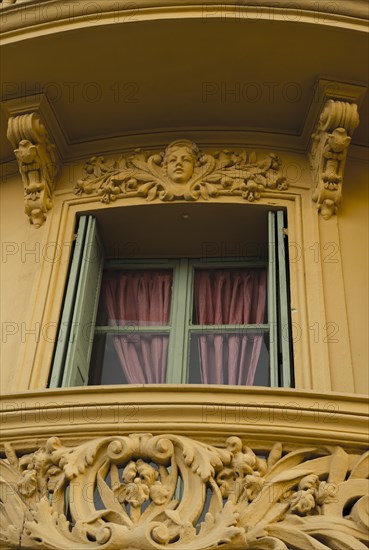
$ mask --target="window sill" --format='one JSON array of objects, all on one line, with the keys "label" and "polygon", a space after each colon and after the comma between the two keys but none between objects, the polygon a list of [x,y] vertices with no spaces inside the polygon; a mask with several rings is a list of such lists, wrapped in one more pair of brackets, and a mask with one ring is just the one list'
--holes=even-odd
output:
[{"label": "window sill", "polygon": [[193,385],[132,385],[126,386],[79,387],[8,394],[2,397],[1,414],[1,443],[12,443],[18,450],[27,451],[52,436],[60,436],[67,445],[103,435],[113,435],[125,433],[175,433],[205,440],[212,444],[227,435],[236,435],[262,447],[264,442],[282,441],[287,444],[344,445],[361,448],[367,445],[368,406],[366,397],[351,394],[325,393],[277,388]]}]

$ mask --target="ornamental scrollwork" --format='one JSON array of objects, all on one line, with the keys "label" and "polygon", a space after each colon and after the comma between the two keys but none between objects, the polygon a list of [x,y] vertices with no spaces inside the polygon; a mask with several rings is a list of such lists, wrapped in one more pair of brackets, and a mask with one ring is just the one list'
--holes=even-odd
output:
[{"label": "ornamental scrollwork", "polygon": [[93,157],[85,164],[82,177],[77,183],[75,190],[76,194],[99,194],[103,203],[109,203],[118,199],[133,197],[141,197],[149,201],[157,199],[163,201],[183,200],[187,201],[206,200],[220,196],[239,196],[250,202],[257,200],[268,190],[283,190],[287,188],[286,178],[280,172],[281,160],[273,153],[258,161],[255,153],[235,153],[227,149],[213,154],[201,152],[195,143],[188,140],[178,140],[169,144],[163,152],[155,154],[145,151],[137,150],[131,154],[121,156],[119,160],[107,163],[103,157]]},{"label": "ornamental scrollwork", "polygon": [[60,167],[55,144],[52,143],[45,127],[36,113],[30,113],[9,118],[7,135],[14,148],[14,152],[17,160],[24,187],[24,194],[25,212],[31,224],[38,228],[45,222],[47,212],[53,207],[52,198],[56,180]]},{"label": "ornamental scrollwork", "polygon": [[342,199],[342,187],[344,170],[351,138],[359,122],[359,117],[356,104],[344,101],[327,100],[312,138],[312,142],[310,154],[310,160],[314,182],[313,199],[317,204],[318,210],[324,219],[328,219],[335,214]]},{"label": "ornamental scrollwork", "polygon": [[369,545],[369,454],[356,454],[337,447],[304,447],[285,450],[282,444],[276,443],[267,449],[252,449],[238,437],[231,436],[219,448],[184,436],[170,435],[133,434],[128,436],[101,437],[72,447],[65,447],[57,437],[50,438],[45,446],[32,453],[18,457],[10,445],[6,447],[6,459],[0,460],[0,495],[1,542],[3,548],[58,550],[80,549],[133,550],[175,549],[186,550],[236,549],[241,550],[289,550],[367,549]]}]

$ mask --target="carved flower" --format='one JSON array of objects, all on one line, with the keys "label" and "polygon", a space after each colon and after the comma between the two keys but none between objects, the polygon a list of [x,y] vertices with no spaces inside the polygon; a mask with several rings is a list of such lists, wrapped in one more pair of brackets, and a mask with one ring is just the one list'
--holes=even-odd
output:
[{"label": "carved flower", "polygon": [[338,486],[335,484],[323,481],[324,482],[320,482],[318,487],[316,490],[316,494],[315,498],[318,505],[321,505],[325,503],[334,501],[337,497]]},{"label": "carved flower", "polygon": [[125,486],[123,493],[125,502],[126,501],[134,507],[138,507],[142,505],[150,496],[150,492],[148,486],[142,482],[141,478],[136,478],[133,483],[130,483]]},{"label": "carved flower", "polygon": [[30,497],[37,491],[42,495],[47,495],[48,492],[53,492],[58,484],[64,479],[65,475],[64,471],[59,463],[60,461],[57,455],[53,456],[54,447],[50,447],[48,441],[46,448],[42,448],[32,454],[22,456],[19,461],[19,467],[22,474],[22,479],[19,483],[20,491],[24,496]]},{"label": "carved flower", "polygon": [[233,457],[229,467],[222,470],[218,475],[216,479],[223,497],[228,497],[233,494],[233,500],[237,501],[244,500],[250,502],[256,498],[260,492],[265,482],[265,474],[267,470],[267,465],[265,460],[257,457],[253,451],[246,446],[242,448],[242,441],[233,437],[228,439],[228,447],[232,452]]},{"label": "carved flower", "polygon": [[151,486],[150,491],[150,497],[155,504],[160,505],[165,503],[169,496],[170,492],[169,488],[162,485],[161,481],[157,481]]},{"label": "carved flower", "polygon": [[304,515],[306,514],[315,508],[316,504],[314,496],[310,490],[302,491],[294,493],[291,498],[291,511],[299,514],[300,515]]},{"label": "carved flower", "polygon": [[123,470],[122,476],[125,483],[116,485],[113,489],[120,503],[128,502],[134,507],[139,507],[150,498],[157,504],[162,504],[166,501],[169,494],[169,489],[162,484],[158,479],[159,476],[158,471],[149,464],[140,459],[136,461],[130,461]]},{"label": "carved flower", "polygon": [[140,459],[138,459],[136,465],[137,463],[137,470],[138,474],[143,481],[148,485],[152,485],[156,480],[158,477],[158,473],[156,469],[155,469],[150,465]]},{"label": "carved flower", "polygon": [[299,488],[304,490],[309,489],[317,488],[318,487],[320,482],[319,477],[315,474],[310,474],[301,479],[299,483]]},{"label": "carved flower", "polygon": [[26,497],[30,497],[36,492],[38,483],[37,482],[37,474],[35,469],[29,469],[31,470],[26,470],[23,474],[22,480],[18,482],[19,491],[22,495]]},{"label": "carved flower", "polygon": [[320,482],[319,477],[315,474],[311,474],[301,479],[298,486],[299,490],[292,494],[290,506],[291,511],[300,515],[305,515],[311,513],[315,514],[320,512],[319,505],[322,504],[332,496],[327,489],[328,485],[324,482]]},{"label": "carved flower", "polygon": [[21,140],[19,144],[19,148],[14,151],[17,158],[20,163],[24,163],[28,165],[33,164],[37,164],[37,169],[39,165],[36,159],[38,158],[38,151],[36,146],[32,144],[29,140]]}]

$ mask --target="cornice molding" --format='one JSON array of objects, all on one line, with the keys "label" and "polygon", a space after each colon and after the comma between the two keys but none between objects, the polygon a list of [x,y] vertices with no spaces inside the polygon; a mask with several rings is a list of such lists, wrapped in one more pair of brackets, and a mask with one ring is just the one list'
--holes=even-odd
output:
[{"label": "cornice molding", "polygon": [[[332,3],[317,2],[312,4],[311,0],[299,0],[293,3],[283,0],[276,3],[274,0],[260,0],[244,4],[229,0],[222,2],[211,0],[204,5],[196,0],[188,1],[184,4],[179,0],[173,0],[169,3],[163,0],[148,1],[124,2],[121,5],[114,0],[98,0],[92,3],[87,0],[47,0],[47,10],[39,0],[24,0],[9,4],[10,0],[1,4],[4,43],[21,40],[32,35],[37,28],[39,34],[42,30],[48,33],[104,24],[127,24],[156,19],[189,19],[200,18],[205,21],[213,19],[242,21],[243,19],[252,20],[281,21],[287,23],[307,23],[318,26],[334,26],[368,33],[368,13],[366,0],[351,0],[347,2]],[[52,10],[48,8],[54,4],[58,7]],[[49,18],[52,12],[53,18]]]},{"label": "cornice molding", "polygon": [[59,126],[47,100],[44,95],[37,95],[7,102],[3,104],[8,117],[7,137],[12,145],[24,186],[24,194],[25,212],[31,224],[40,227],[45,221],[47,212],[51,209],[53,204],[52,199],[57,178],[61,170],[61,156],[56,143],[63,145]]},{"label": "cornice molding", "polygon": [[318,92],[320,93],[322,106],[320,115],[313,134],[312,133],[309,155],[313,179],[313,199],[317,204],[317,208],[323,218],[327,220],[336,213],[342,198],[343,177],[346,160],[350,143],[355,130],[359,123],[358,108],[362,101],[366,91],[364,87],[335,82],[321,81],[318,87]]},{"label": "cornice molding", "polygon": [[369,493],[368,469],[369,453],[356,453],[342,448],[314,445],[287,449],[281,441],[256,449],[251,447],[248,439],[244,440],[232,433],[212,445],[182,435],[168,434],[133,433],[125,435],[99,437],[68,448],[55,436],[29,454],[18,457],[15,447],[6,444],[6,460],[0,460],[1,481],[4,495],[1,511],[7,520],[2,522],[0,536],[7,549],[32,548],[67,550],[71,548],[86,549],[156,550],[172,548],[179,550],[211,550],[220,546],[226,550],[266,550],[294,548],[328,550],[332,548],[366,548],[369,538],[367,504]]}]

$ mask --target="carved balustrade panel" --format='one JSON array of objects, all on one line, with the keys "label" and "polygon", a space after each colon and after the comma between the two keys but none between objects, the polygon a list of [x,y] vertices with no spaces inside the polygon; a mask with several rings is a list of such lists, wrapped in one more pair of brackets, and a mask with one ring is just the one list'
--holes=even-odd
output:
[{"label": "carved balustrade panel", "polygon": [[369,547],[369,454],[349,452],[340,447],[298,447],[286,450],[280,442],[267,449],[252,449],[238,437],[229,437],[222,446],[212,446],[184,436],[170,435],[133,434],[128,436],[103,437],[72,447],[64,447],[57,437],[50,438],[45,446],[32,453],[18,457],[10,444],[6,448],[6,459],[0,460],[1,488],[0,508],[2,548],[57,549],[95,549],[150,550],[164,548],[187,550],[215,549],[286,550],[290,548],[303,550],[364,549]]}]

